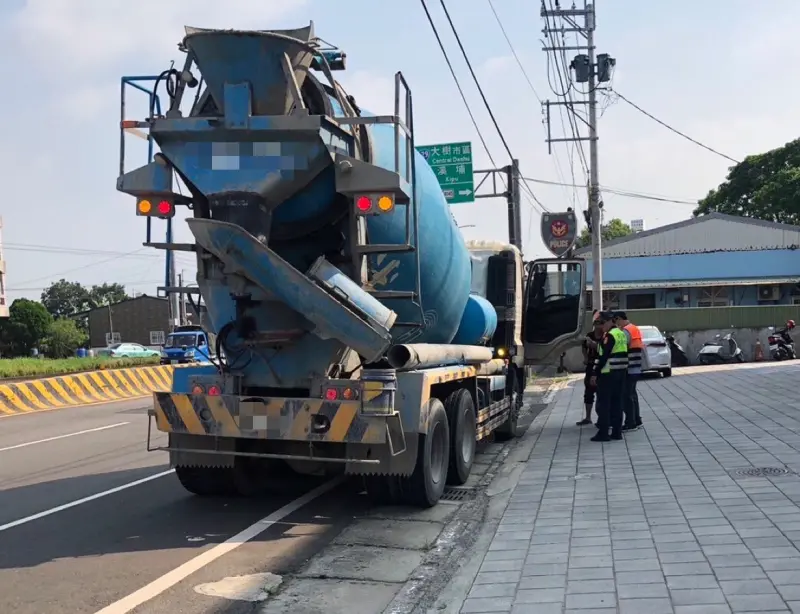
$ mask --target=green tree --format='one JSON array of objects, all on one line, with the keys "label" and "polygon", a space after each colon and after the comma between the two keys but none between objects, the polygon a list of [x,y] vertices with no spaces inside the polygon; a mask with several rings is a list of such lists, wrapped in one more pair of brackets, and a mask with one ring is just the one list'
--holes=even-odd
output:
[{"label": "green tree", "polygon": [[45,340],[48,355],[54,358],[64,358],[72,356],[77,348],[85,344],[88,339],[88,335],[80,329],[74,320],[66,318],[54,320],[51,324]]},{"label": "green tree", "polygon": [[27,299],[21,298],[13,301],[9,309],[9,318],[0,323],[0,333],[5,355],[20,356],[30,355],[31,350],[38,347],[46,336],[53,321],[52,317],[41,303]]},{"label": "green tree", "polygon": [[[606,224],[602,225],[601,235],[603,244],[604,243],[626,236],[632,233],[631,227],[618,218],[613,218]],[[591,235],[588,228],[584,227],[576,242],[575,247],[580,248],[591,244]]]},{"label": "green tree", "polygon": [[41,302],[49,313],[55,318],[69,317],[91,309],[93,305],[89,290],[79,283],[60,279],[41,293]]},{"label": "green tree", "polygon": [[696,216],[716,212],[796,225],[800,224],[800,139],[796,139],[779,148],[760,154],[749,156],[731,168],[725,181],[698,203],[698,207],[692,212]]},{"label": "green tree", "polygon": [[104,283],[101,285],[94,285],[89,291],[89,297],[93,307],[105,306],[117,303],[129,298],[123,285],[116,283]]}]

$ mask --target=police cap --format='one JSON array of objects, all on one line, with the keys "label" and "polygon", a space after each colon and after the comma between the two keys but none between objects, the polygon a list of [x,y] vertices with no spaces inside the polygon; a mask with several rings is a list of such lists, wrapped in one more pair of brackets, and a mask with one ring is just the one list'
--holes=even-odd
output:
[{"label": "police cap", "polygon": [[602,323],[607,322],[612,320],[614,316],[613,312],[607,311],[598,312],[597,321]]}]

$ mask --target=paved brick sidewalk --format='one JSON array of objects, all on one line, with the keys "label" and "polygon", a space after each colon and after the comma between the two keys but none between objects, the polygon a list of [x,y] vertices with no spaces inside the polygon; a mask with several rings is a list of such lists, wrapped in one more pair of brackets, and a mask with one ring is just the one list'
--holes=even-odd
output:
[{"label": "paved brick sidewalk", "polygon": [[800,472],[800,365],[713,371],[642,382],[640,393],[645,429],[625,435],[625,442],[590,443],[595,428],[574,426],[582,411],[581,381],[559,393],[511,499],[461,613],[498,612],[526,613],[719,614],[734,612],[800,612],[800,476],[744,477],[734,471],[746,468],[786,468]]}]

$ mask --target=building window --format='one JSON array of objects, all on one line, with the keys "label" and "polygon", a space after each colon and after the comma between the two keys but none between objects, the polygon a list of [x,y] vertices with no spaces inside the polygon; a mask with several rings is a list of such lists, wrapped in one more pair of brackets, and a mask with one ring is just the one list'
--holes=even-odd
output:
[{"label": "building window", "polygon": [[631,294],[626,297],[626,308],[631,310],[638,309],[656,309],[656,297],[655,293],[642,293],[640,294]]},{"label": "building window", "polygon": [[796,295],[794,296],[792,296],[792,304],[795,305],[800,305],[800,296]]},{"label": "building window", "polygon": [[725,307],[730,305],[730,302],[728,292],[728,288],[724,286],[713,286],[711,287],[699,288],[697,307]]},{"label": "building window", "polygon": [[164,345],[165,341],[165,335],[164,331],[150,331],[149,333],[150,341],[150,345]]},{"label": "building window", "polygon": [[620,296],[618,292],[607,291],[603,293],[603,306],[605,310],[620,310]]},{"label": "building window", "polygon": [[106,344],[111,345],[117,343],[121,343],[121,334],[122,333],[118,332],[105,333]]}]

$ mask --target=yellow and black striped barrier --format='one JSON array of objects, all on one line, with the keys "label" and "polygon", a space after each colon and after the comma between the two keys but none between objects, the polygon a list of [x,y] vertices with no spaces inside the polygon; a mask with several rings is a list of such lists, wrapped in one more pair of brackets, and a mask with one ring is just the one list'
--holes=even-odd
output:
[{"label": "yellow and black striped barrier", "polygon": [[157,427],[160,432],[281,440],[359,443],[377,444],[386,441],[386,417],[367,417],[360,414],[360,401],[331,401],[307,398],[267,398],[261,399],[223,395],[219,396],[195,395],[162,392],[155,395],[154,413]]},{"label": "yellow and black striped barrier", "polygon": [[173,368],[171,365],[100,370],[4,384],[0,383],[0,414],[16,414],[78,406],[144,397],[156,392],[170,391],[172,383]]}]

